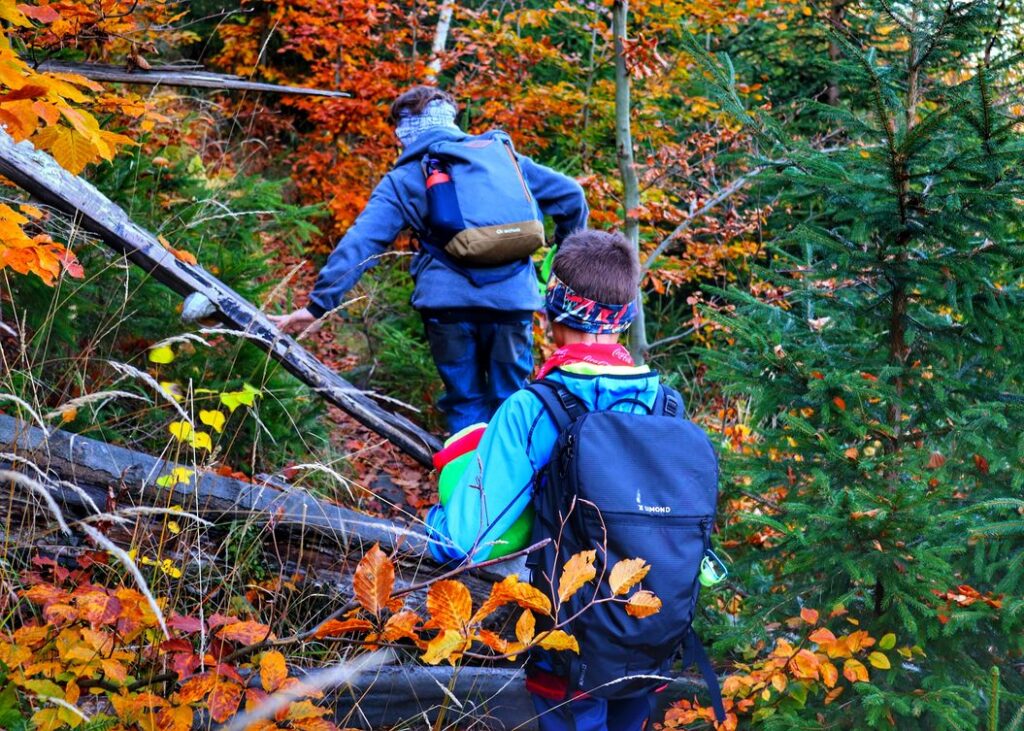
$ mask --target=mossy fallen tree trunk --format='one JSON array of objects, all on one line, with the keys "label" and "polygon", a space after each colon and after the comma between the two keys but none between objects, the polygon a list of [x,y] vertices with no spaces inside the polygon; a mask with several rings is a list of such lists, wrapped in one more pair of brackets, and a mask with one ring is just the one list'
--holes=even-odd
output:
[{"label": "mossy fallen tree trunk", "polygon": [[432,466],[431,455],[441,447],[438,439],[407,419],[380,406],[367,393],[356,388],[327,367],[290,337],[277,330],[260,310],[200,266],[182,261],[151,234],[132,222],[122,209],[84,180],[66,171],[47,154],[37,150],[28,142],[15,143],[11,136],[0,128],[0,173],[36,198],[71,217],[85,229],[99,237],[106,245],[143,269],[160,282],[184,297],[196,295],[207,299],[215,316],[243,337],[263,349],[287,370],[325,399],[339,407],[358,421],[387,439],[426,467]]}]

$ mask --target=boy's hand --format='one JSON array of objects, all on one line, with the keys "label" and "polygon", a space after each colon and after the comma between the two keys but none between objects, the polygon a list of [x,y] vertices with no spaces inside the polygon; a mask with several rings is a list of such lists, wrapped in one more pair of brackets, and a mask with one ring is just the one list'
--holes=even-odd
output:
[{"label": "boy's hand", "polygon": [[305,307],[284,315],[268,315],[268,319],[282,331],[288,333],[298,333],[305,332],[309,334],[315,333],[319,330],[322,323],[318,321]]}]

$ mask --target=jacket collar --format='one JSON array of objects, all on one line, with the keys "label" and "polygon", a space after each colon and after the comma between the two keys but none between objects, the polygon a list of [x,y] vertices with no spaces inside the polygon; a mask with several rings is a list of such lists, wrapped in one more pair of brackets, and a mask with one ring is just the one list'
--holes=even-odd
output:
[{"label": "jacket collar", "polygon": [[435,128],[427,131],[417,137],[408,147],[404,148],[395,165],[402,165],[411,161],[420,159],[431,145],[437,142],[445,140],[460,140],[470,136],[465,133],[443,128]]}]

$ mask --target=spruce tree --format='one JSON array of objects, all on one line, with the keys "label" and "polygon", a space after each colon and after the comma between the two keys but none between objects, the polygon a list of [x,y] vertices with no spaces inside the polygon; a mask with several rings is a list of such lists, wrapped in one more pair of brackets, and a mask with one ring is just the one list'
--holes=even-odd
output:
[{"label": "spruce tree", "polygon": [[[1023,68],[1007,42],[1007,5],[990,2],[854,2],[831,37],[841,51],[832,75],[841,80],[838,104],[808,103],[794,116],[748,109],[736,93],[729,59],[708,57],[695,43],[691,49],[722,107],[756,134],[761,151],[760,193],[778,198],[768,229],[771,255],[757,275],[779,296],[766,300],[740,288],[721,293],[732,307],[716,316],[726,335],[707,355],[712,376],[747,417],[753,441],[723,456],[723,542],[733,559],[746,621],[731,629],[719,645],[752,646],[777,622],[805,606],[827,611],[841,604],[873,638],[894,632],[900,646],[921,648],[861,682],[838,703],[813,703],[817,721],[844,728],[980,728],[989,711],[989,670],[1002,666],[1001,718],[1008,723],[1024,698],[1019,665],[1024,644],[1024,531],[1020,530],[1024,473],[1024,250],[1024,124],[1013,114],[1009,83]],[[767,727],[790,728],[816,717],[797,703],[786,704],[787,688],[772,712],[760,716]],[[795,136],[795,131],[817,129],[815,138]]]}]

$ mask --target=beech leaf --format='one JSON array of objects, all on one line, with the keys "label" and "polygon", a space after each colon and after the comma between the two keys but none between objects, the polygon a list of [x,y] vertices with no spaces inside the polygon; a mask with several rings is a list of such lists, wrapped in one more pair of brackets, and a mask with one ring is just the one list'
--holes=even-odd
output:
[{"label": "beech leaf", "polygon": [[643,618],[654,614],[660,611],[662,604],[661,599],[651,592],[646,590],[641,590],[632,595],[629,599],[626,605],[626,610],[629,615],[638,618]]},{"label": "beech leaf", "polygon": [[642,558],[633,558],[631,559],[624,559],[615,564],[610,573],[609,584],[613,595],[624,595],[631,588],[648,574],[650,567]]},{"label": "beech leaf", "polygon": [[374,545],[362,558],[356,569],[353,581],[353,587],[356,599],[363,609],[375,616],[380,616],[381,612],[387,607],[393,588],[395,577],[395,568],[390,558],[380,549],[378,543]]},{"label": "beech leaf", "polygon": [[558,592],[559,600],[563,602],[567,600],[586,584],[594,579],[596,575],[596,570],[594,563],[596,556],[596,550],[582,551],[574,555],[568,560],[563,568],[558,585]]},{"label": "beech leaf", "polygon": [[468,588],[460,582],[453,580],[445,580],[434,583],[429,589],[426,602],[431,618],[425,627],[434,627],[444,630],[460,630],[469,624],[472,611],[472,599]]}]

